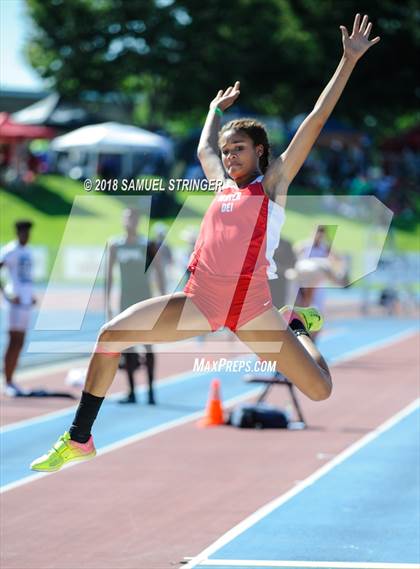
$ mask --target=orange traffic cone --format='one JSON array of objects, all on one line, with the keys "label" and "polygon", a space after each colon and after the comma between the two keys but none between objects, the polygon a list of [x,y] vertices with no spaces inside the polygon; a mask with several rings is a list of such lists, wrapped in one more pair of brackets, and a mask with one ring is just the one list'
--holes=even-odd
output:
[{"label": "orange traffic cone", "polygon": [[197,424],[200,427],[216,426],[224,424],[223,410],[220,398],[220,380],[214,379],[211,383],[209,398],[207,403],[205,415]]}]

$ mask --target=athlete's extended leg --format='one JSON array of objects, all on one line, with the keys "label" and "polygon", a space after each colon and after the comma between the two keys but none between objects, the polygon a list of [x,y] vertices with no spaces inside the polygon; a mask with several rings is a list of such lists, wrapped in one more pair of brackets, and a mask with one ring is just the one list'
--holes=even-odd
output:
[{"label": "athlete's extended leg", "polygon": [[236,331],[236,335],[262,359],[276,362],[276,369],[282,373],[310,398],[314,400],[322,400],[328,398],[332,389],[332,381],[328,367],[324,359],[309,336],[300,332],[297,337],[290,327],[287,327],[285,321],[276,309],[272,308],[247,323]]},{"label": "athlete's extended leg", "polygon": [[89,366],[84,390],[98,397],[104,397],[112,382],[118,366],[119,355],[123,350],[138,344],[149,344],[170,342],[183,340],[209,332],[211,328],[207,320],[191,300],[182,292],[149,299],[136,304],[126,310],[103,326],[99,335],[96,353],[92,356]]},{"label": "athlete's extended leg", "polygon": [[49,452],[32,462],[31,468],[40,472],[59,470],[65,463],[75,460],[84,460],[93,457],[96,453],[90,432],[106,393],[112,382],[117,369],[121,351],[137,344],[149,344],[182,340],[206,333],[212,329],[209,323],[192,301],[182,292],[146,300],[131,307],[105,325],[100,332],[96,350],[91,359],[82,397],[71,428],[57,442]]}]

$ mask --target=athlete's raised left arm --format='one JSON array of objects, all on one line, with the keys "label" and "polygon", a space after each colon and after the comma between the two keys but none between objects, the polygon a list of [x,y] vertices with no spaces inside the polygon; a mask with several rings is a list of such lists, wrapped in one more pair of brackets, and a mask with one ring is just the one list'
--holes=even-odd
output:
[{"label": "athlete's raised left arm", "polygon": [[220,156],[218,145],[218,133],[220,129],[221,119],[218,109],[223,113],[228,108],[235,102],[240,93],[240,84],[237,80],[234,85],[227,88],[225,91],[219,90],[215,98],[211,101],[208,114],[202,131],[197,151],[197,155],[199,159],[204,172],[208,180],[213,180],[224,181],[227,177]]},{"label": "athlete's raised left arm", "polygon": [[360,22],[360,13],[355,16],[351,37],[345,26],[340,26],[343,44],[343,55],[334,74],[318,99],[312,111],[301,124],[288,147],[282,155],[271,163],[264,177],[263,185],[266,193],[281,205],[284,205],[288,187],[300,169],[327,120],[339,99],[346,84],[357,62],[368,49],[379,41],[379,37],[369,40],[372,25],[366,14]]}]

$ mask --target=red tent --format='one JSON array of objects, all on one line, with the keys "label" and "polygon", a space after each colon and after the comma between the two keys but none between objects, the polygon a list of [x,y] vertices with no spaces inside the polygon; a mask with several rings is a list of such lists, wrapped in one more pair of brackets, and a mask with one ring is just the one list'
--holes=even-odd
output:
[{"label": "red tent", "polygon": [[0,143],[16,143],[24,140],[41,139],[49,139],[54,138],[56,134],[54,129],[48,127],[28,125],[20,124],[13,122],[10,118],[8,113],[2,112],[0,115]]}]

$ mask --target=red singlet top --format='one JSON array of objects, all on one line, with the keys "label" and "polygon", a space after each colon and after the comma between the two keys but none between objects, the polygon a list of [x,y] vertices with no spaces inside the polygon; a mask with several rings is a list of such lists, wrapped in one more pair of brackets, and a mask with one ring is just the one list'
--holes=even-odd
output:
[{"label": "red singlet top", "polygon": [[273,259],[273,254],[279,243],[281,229],[285,218],[284,209],[265,195],[262,184],[262,175],[245,187],[239,188],[228,182],[222,191],[215,196],[202,221],[199,234],[188,267],[192,273],[198,268],[211,274],[230,277],[240,275],[264,276],[269,279],[276,278],[276,266]]}]

